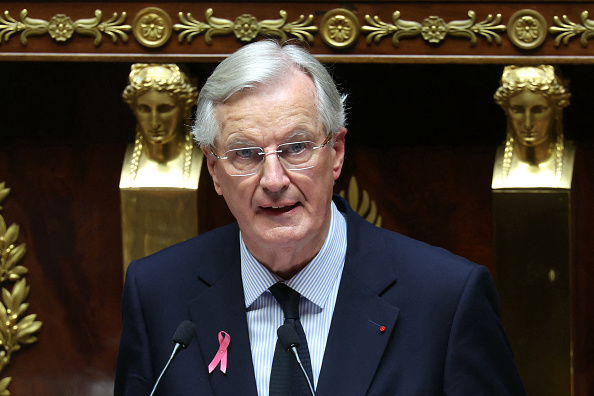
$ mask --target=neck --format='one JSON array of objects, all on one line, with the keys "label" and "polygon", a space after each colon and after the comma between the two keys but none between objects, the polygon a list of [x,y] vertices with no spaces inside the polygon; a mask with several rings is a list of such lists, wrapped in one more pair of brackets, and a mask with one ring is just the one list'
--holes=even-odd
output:
[{"label": "neck", "polygon": [[547,161],[553,154],[555,147],[555,143],[548,140],[547,141],[535,146],[528,146],[521,144],[516,140],[514,143],[518,159],[524,162],[537,166],[542,163]]},{"label": "neck", "polygon": [[288,254],[279,254],[267,262],[273,264],[267,264],[259,260],[265,267],[278,276],[285,280],[289,280],[306,267],[320,251],[318,251],[306,258],[301,258],[294,256],[290,256],[296,252],[285,252]]},{"label": "neck", "polygon": [[243,240],[253,257],[271,272],[285,280],[289,280],[307,266],[316,256],[320,251],[326,239],[329,230],[330,218],[328,218],[323,230],[322,237],[318,238],[313,237],[294,244],[283,246],[278,243],[267,244],[253,243],[245,239]]}]

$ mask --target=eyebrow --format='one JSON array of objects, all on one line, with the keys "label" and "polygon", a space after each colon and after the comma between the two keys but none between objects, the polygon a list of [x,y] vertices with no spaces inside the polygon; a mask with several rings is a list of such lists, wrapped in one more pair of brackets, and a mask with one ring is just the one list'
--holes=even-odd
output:
[{"label": "eyebrow", "polygon": [[253,141],[245,137],[241,136],[242,137],[238,137],[230,139],[225,145],[225,150],[233,149],[236,148],[253,147],[257,147],[257,144],[253,143]]},{"label": "eyebrow", "polygon": [[297,129],[283,139],[284,142],[288,142],[300,140],[313,140],[314,138],[313,133],[307,130],[303,129]]},{"label": "eyebrow", "polygon": [[[255,143],[249,138],[245,136],[238,136],[230,139],[225,145],[225,150],[240,148],[255,147],[261,147]],[[313,133],[308,130],[301,128],[295,130],[284,138],[282,139],[282,143],[288,143],[297,141],[310,140],[314,140],[315,138]]]}]

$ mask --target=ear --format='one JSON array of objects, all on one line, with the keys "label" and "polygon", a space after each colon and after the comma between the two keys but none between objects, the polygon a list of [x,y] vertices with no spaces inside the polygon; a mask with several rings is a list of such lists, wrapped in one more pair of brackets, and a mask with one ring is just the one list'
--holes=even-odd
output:
[{"label": "ear", "polygon": [[335,153],[334,157],[333,168],[333,174],[334,180],[337,180],[341,173],[342,167],[344,162],[345,152],[345,137],[347,132],[346,128],[341,128],[338,133],[334,137],[334,142],[333,149]]},{"label": "ear", "polygon": [[210,149],[207,145],[201,144],[200,147],[203,152],[205,156],[209,173],[211,175],[214,185],[215,190],[217,194],[222,195],[222,191],[220,185],[216,172],[215,166],[217,162],[217,160],[212,153]]}]

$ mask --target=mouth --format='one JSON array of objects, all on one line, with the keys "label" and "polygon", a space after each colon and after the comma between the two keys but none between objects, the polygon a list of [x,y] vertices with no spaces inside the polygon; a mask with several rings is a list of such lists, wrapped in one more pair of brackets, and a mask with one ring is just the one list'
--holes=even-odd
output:
[{"label": "mouth", "polygon": [[273,215],[277,215],[291,212],[293,210],[299,206],[301,205],[298,201],[297,203],[290,205],[268,206],[262,206],[260,207],[261,211],[267,214]]}]

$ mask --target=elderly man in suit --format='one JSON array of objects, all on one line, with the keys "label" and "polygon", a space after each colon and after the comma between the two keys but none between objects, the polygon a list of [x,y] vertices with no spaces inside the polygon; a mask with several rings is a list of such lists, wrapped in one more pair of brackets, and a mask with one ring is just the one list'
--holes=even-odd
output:
[{"label": "elderly man in suit", "polygon": [[[129,266],[122,301],[123,330],[117,365],[115,395],[147,395],[171,355],[171,337],[179,323],[188,319],[196,324],[195,339],[173,362],[159,384],[156,395],[403,395],[525,395],[499,315],[497,294],[487,269],[450,253],[369,224],[355,213],[344,200],[333,194],[333,183],[340,175],[345,153],[345,103],[326,69],[303,48],[264,41],[247,45],[223,61],[204,85],[199,97],[194,134],[205,154],[216,191],[223,196],[237,222],[158,252]],[[291,346],[277,344],[277,330],[284,322],[294,331]],[[304,369],[288,351],[293,344]]]}]

